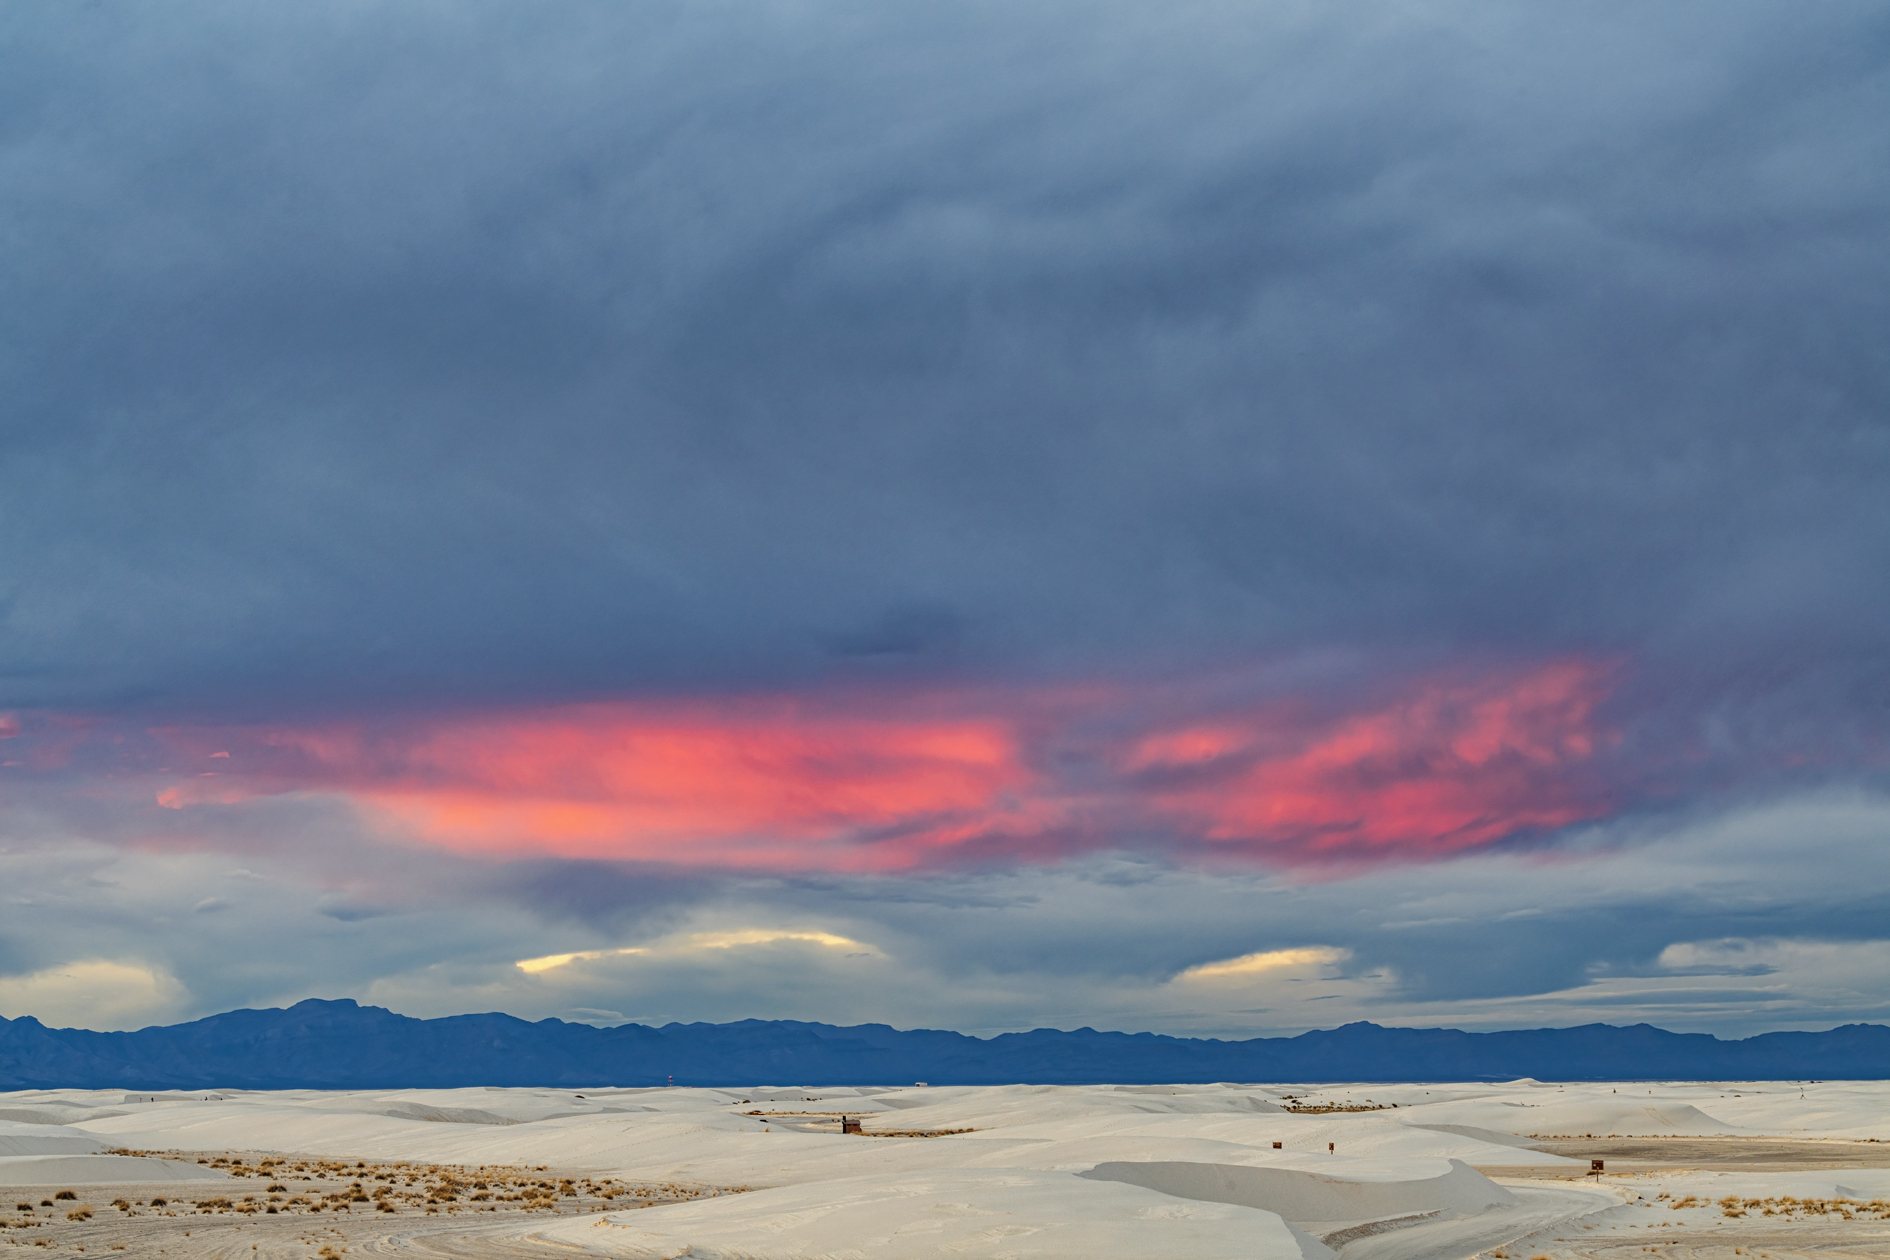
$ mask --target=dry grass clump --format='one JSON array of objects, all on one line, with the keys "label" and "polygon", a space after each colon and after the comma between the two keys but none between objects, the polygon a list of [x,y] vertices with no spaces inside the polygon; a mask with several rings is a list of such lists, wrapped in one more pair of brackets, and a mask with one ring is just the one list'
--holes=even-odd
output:
[{"label": "dry grass clump", "polygon": [[[276,1215],[351,1213],[358,1207],[389,1215],[412,1211],[428,1215],[507,1211],[590,1212],[648,1206],[737,1192],[748,1187],[687,1186],[674,1183],[631,1185],[617,1179],[550,1174],[547,1166],[464,1166],[280,1156],[192,1155],[199,1163],[239,1177],[266,1181],[266,1203],[256,1194],[210,1196],[190,1204],[197,1214]],[[125,1150],[120,1153],[178,1159],[179,1152]]]},{"label": "dry grass clump", "polygon": [[1761,1199],[1727,1196],[1717,1202],[1725,1218],[1740,1218],[1752,1212],[1771,1217],[1836,1217],[1841,1220],[1870,1219],[1881,1220],[1890,1219],[1890,1200],[1876,1199],[1865,1201],[1842,1197],[1829,1199],[1800,1199],[1788,1196]]},{"label": "dry grass clump", "polygon": [[43,1222],[35,1214],[34,1204],[28,1200],[15,1204],[15,1210],[25,1215],[16,1220],[0,1219],[0,1230],[11,1228],[25,1230],[41,1226]]},{"label": "dry grass clump", "polygon": [[[1711,1203],[1694,1195],[1689,1194],[1669,1202],[1670,1209],[1676,1211],[1691,1208],[1718,1207],[1725,1219],[1740,1219],[1752,1213],[1764,1217],[1787,1218],[1835,1217],[1844,1220],[1865,1219],[1890,1220],[1890,1200],[1880,1198],[1867,1201],[1841,1197],[1828,1199],[1800,1199],[1793,1196],[1758,1198],[1729,1195]],[[1667,1201],[1671,1197],[1664,1193],[1658,1199]]]}]

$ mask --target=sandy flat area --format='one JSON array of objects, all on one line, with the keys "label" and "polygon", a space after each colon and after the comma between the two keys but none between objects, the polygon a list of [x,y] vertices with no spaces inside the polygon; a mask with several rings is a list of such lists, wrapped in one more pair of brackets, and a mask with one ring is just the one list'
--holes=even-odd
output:
[{"label": "sandy flat area", "polygon": [[[270,1175],[99,1185],[69,1183],[6,1187],[1,1221],[9,1223],[9,1243],[59,1250],[185,1257],[302,1257],[405,1249],[448,1255],[512,1255],[519,1245],[542,1257],[556,1253],[527,1240],[534,1224],[645,1203],[688,1202],[698,1194],[558,1179],[538,1169],[485,1169],[350,1161],[350,1173],[318,1182],[276,1171]],[[547,1182],[558,1188],[496,1203],[472,1202],[476,1185],[537,1188]],[[379,1206],[377,1177],[392,1173],[404,1194],[385,1209]],[[368,1199],[360,1202],[352,1189],[358,1184]],[[454,1198],[450,1202],[438,1197],[443,1185]]]},{"label": "sandy flat area", "polygon": [[967,1087],[206,1092],[169,1096],[106,1091],[27,1091],[0,1098],[0,1247],[164,1257],[331,1257],[384,1253],[454,1256],[609,1256],[703,1260],[1147,1258],[1288,1260],[1627,1256],[1890,1256],[1890,1085],[1879,1083],[1548,1084],[1522,1081],[1485,1085]]}]

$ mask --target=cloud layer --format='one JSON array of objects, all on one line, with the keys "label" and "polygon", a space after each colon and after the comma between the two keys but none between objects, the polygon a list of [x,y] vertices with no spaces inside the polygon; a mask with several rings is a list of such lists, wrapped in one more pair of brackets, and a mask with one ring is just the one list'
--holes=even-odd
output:
[{"label": "cloud layer", "polygon": [[649,861],[782,871],[908,869],[1128,850],[1297,864],[1350,859],[1415,859],[1537,835],[1604,813],[1640,786],[1599,756],[1620,741],[1597,717],[1616,670],[1574,659],[1529,667],[1460,669],[1386,681],[1347,698],[1321,691],[1251,695],[1254,679],[1216,678],[1183,684],[844,690],[386,717],[320,726],[128,727],[128,723],[38,717],[12,741],[14,782],[62,783],[107,775],[148,828],[153,806],[195,818],[269,796],[325,796],[350,805],[369,831],[467,853]]},{"label": "cloud layer", "polygon": [[119,1027],[342,993],[424,1016],[487,1009],[600,1022],[781,1017],[994,1031],[1051,1025],[1246,1037],[1368,1018],[1384,1023],[1495,1027],[1638,1022],[1732,1034],[1890,1018],[1882,977],[1890,805],[1883,797],[1820,793],[1744,810],[1582,828],[1562,852],[1478,853],[1314,881],[1250,867],[1209,870],[1104,854],[1054,864],[914,875],[690,876],[659,865],[609,866],[564,861],[503,863],[349,840],[344,821],[286,809],[245,833],[273,835],[272,848],[236,855],[59,837],[0,853],[8,929],[0,1014]]},{"label": "cloud layer", "polygon": [[818,3],[358,6],[22,12],[0,38],[0,711],[0,1001],[109,1022],[344,991],[432,1014],[479,1004],[592,1018],[798,1014],[991,1028],[1067,1022],[1192,1029],[1292,1028],[1349,1017],[1563,1022],[1607,1009],[1727,1030],[1880,1011],[1877,867],[1890,758],[1890,298],[1890,21],[1872,4],[1604,3],[1556,13],[1492,5]]},{"label": "cloud layer", "polygon": [[1607,5],[1525,19],[1494,5],[1320,7],[1181,6],[573,6],[528,24],[493,6],[262,11],[205,3],[161,24],[47,12],[14,25],[7,52],[16,123],[6,142],[9,385],[4,640],[11,703],[310,704],[418,693],[445,697],[781,683],[850,670],[1100,671],[1338,649],[1642,652],[1680,702],[1789,707],[1858,724],[1841,693],[1862,686],[1881,733],[1885,435],[1882,13],[1844,2],[1788,18],[1761,4]]}]

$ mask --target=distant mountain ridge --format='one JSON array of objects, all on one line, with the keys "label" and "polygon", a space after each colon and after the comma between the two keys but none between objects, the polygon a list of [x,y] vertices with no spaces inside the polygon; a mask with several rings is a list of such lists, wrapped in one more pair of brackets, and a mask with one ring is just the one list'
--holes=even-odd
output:
[{"label": "distant mountain ridge", "polygon": [[286,1009],[238,1010],[179,1025],[113,1033],[49,1028],[32,1018],[0,1019],[0,1089],[51,1088],[200,1089],[661,1085],[842,1084],[1027,1084],[1511,1080],[1655,1080],[1878,1079],[1890,1077],[1890,1026],[1855,1023],[1822,1032],[1775,1032],[1733,1041],[1636,1025],[1477,1033],[1448,1029],[1387,1028],[1364,1022],[1293,1037],[1230,1041],[1046,1029],[981,1038],[945,1031],[762,1020],[602,1028],[550,1019],[533,1023],[496,1012],[422,1020],[345,1000],[310,999]]}]

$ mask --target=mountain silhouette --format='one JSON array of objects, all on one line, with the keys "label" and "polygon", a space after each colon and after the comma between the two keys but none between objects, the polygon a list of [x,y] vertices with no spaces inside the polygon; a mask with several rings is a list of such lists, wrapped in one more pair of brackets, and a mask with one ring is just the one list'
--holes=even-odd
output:
[{"label": "mountain silhouette", "polygon": [[287,1009],[237,1010],[182,1024],[121,1033],[49,1028],[33,1018],[0,1019],[0,1088],[402,1088],[474,1086],[747,1085],[770,1083],[877,1084],[1121,1083],[1538,1080],[1653,1080],[1878,1079],[1890,1077],[1890,1027],[1856,1023],[1820,1032],[1774,1032],[1737,1040],[1665,1031],[1645,1024],[1475,1033],[1449,1029],[1386,1028],[1365,1021],[1297,1036],[1233,1041],[1048,1028],[983,1038],[947,1031],[764,1020],[602,1028],[550,1019],[531,1022],[496,1012],[420,1020],[349,1000],[309,999]]}]

